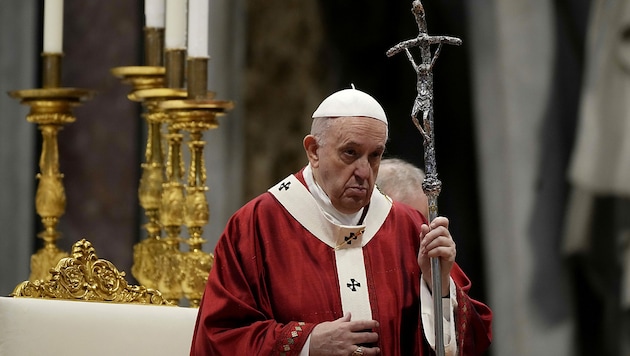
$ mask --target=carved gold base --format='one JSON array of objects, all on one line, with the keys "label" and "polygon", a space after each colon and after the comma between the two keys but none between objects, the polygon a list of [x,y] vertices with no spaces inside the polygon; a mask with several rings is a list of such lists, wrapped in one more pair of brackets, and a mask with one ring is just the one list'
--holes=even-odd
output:
[{"label": "carved gold base", "polygon": [[162,305],[169,304],[158,291],[141,286],[129,285],[124,278],[125,273],[118,270],[111,262],[97,257],[95,250],[89,241],[82,239],[73,245],[71,257],[62,258],[46,278],[33,281],[25,281],[16,287],[11,296],[18,297],[48,298],[57,299],[129,303],[155,304]]}]

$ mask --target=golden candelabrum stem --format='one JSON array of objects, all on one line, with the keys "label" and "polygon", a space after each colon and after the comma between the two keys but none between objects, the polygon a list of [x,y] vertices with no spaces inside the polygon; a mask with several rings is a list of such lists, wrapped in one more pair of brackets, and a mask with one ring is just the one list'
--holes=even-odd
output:
[{"label": "golden candelabrum stem", "polygon": [[[55,124],[40,124],[39,128],[42,134],[43,142],[39,165],[40,172],[37,176],[39,183],[36,191],[35,206],[44,228],[44,230],[37,235],[44,240],[44,247],[31,257],[31,274],[28,280],[43,280],[51,267],[55,265],[61,258],[66,257],[67,253],[60,250],[56,245],[56,241],[60,235],[56,228],[60,217],[65,213],[66,203],[66,197],[61,174],[59,168],[59,160],[57,135],[62,126]],[[70,117],[63,117],[62,113],[58,120],[70,122],[75,121]]]},{"label": "golden candelabrum stem", "polygon": [[[140,204],[143,208],[148,221],[144,226],[148,237],[134,246],[134,263],[132,267],[132,273],[141,284],[151,288],[158,288],[164,292],[164,298],[176,304],[181,296],[181,289],[171,281],[177,279],[179,244],[179,230],[180,222],[175,229],[170,223],[164,224],[164,220],[173,220],[170,210],[162,209],[164,197],[173,197],[173,186],[164,179],[164,156],[162,147],[162,124],[168,122],[166,114],[159,107],[160,101],[184,97],[185,93],[174,89],[173,80],[179,88],[184,83],[177,83],[178,72],[183,72],[183,68],[176,68],[184,63],[177,63],[177,55],[183,56],[183,51],[177,51],[173,54],[167,55],[167,66],[163,66],[165,61],[164,44],[164,28],[144,28],[145,50],[145,66],[114,68],[114,74],[134,85],[128,99],[143,103],[144,115],[148,129],[145,153],[145,162],[141,164],[142,170],[138,193]],[[173,148],[169,140],[169,155],[166,166],[171,164]],[[163,227],[166,233],[166,238],[161,238]],[[170,175],[166,178],[170,181],[174,178]],[[180,155],[176,153],[177,159],[181,159]]]},{"label": "golden candelabrum stem", "polygon": [[209,207],[206,195],[207,188],[206,183],[206,171],[203,158],[203,149],[205,145],[200,131],[194,130],[190,132],[189,148],[191,155],[191,163],[188,177],[185,216],[185,223],[188,229],[189,235],[188,243],[189,250],[184,259],[185,273],[183,288],[185,295],[190,302],[191,306],[198,307],[208,275],[214,263],[214,254],[202,252],[202,244],[206,242],[202,237],[204,226],[208,224],[210,215]]},{"label": "golden candelabrum stem", "polygon": [[209,208],[205,193],[209,189],[206,185],[206,170],[203,158],[203,150],[205,143],[202,139],[202,133],[196,130],[190,131],[190,140],[188,144],[190,151],[191,159],[187,185],[186,210],[185,223],[189,231],[189,235],[188,243],[191,249],[201,249],[201,245],[206,241],[201,236],[203,232],[203,228],[209,221]]},{"label": "golden candelabrum stem", "polygon": [[202,136],[204,131],[218,127],[217,117],[222,115],[233,108],[233,102],[212,100],[214,93],[207,91],[207,68],[208,58],[188,58],[188,96],[186,100],[177,100],[165,101],[159,105],[170,115],[172,130],[186,130],[189,134],[190,164],[187,178],[184,221],[189,233],[189,237],[186,241],[190,250],[182,254],[182,262],[183,279],[181,283],[183,293],[193,307],[198,307],[211,268],[214,262],[213,254],[202,251],[202,246],[205,241],[202,237],[204,226],[208,224],[210,213],[206,193],[209,189],[206,185],[206,168],[204,164],[203,151],[205,144]]},{"label": "golden candelabrum stem", "polygon": [[141,101],[143,105],[143,116],[147,123],[148,131],[145,153],[145,162],[141,164],[142,172],[138,192],[140,204],[143,208],[148,221],[144,226],[149,239],[157,239],[161,234],[161,229],[159,223],[159,206],[161,198],[163,178],[163,158],[161,140],[161,126],[164,114],[157,110],[157,106],[151,100],[136,100],[134,92],[163,87],[165,69],[161,67],[138,66],[112,68],[112,73],[124,83],[132,85],[132,91],[129,96],[130,100]]},{"label": "golden candelabrum stem", "polygon": [[[149,90],[162,87],[164,83],[165,68],[157,66],[128,66],[112,68],[112,74],[124,83],[133,86],[128,99],[142,102],[143,108],[143,116],[147,122],[148,131],[145,155],[145,162],[141,164],[142,172],[138,190],[139,201],[145,212],[148,221],[144,226],[147,233],[147,238],[134,246],[134,263],[132,267],[132,273],[139,282],[148,288],[158,288],[155,280],[160,273],[157,267],[157,256],[161,254],[164,249],[163,244],[158,241],[161,234],[161,228],[159,224],[159,205],[161,200],[163,177],[163,159],[160,134],[161,128],[161,115],[155,110],[157,106],[150,101],[139,99],[134,96],[138,91]],[[157,35],[156,41],[160,38],[159,32],[146,30],[145,35]],[[159,62],[154,57],[152,62]],[[160,46],[153,42],[153,46]]]},{"label": "golden candelabrum stem", "polygon": [[[114,68],[114,74],[133,84],[134,90],[127,96],[130,100],[143,103],[144,117],[147,122],[148,130],[145,154],[145,162],[141,165],[142,171],[139,187],[139,201],[144,210],[148,221],[144,226],[148,237],[134,246],[134,263],[132,267],[132,274],[141,284],[150,288],[159,289],[165,299],[177,305],[182,294],[179,280],[181,272],[180,267],[179,236],[183,219],[176,216],[183,214],[183,186],[180,181],[184,171],[181,154],[181,137],[177,138],[178,132],[171,132],[168,136],[168,157],[165,166],[162,145],[162,125],[168,122],[168,117],[159,106],[159,102],[186,97],[186,92],[181,89],[164,88],[166,73],[180,71],[184,69],[145,66]],[[147,60],[157,61],[155,50],[147,50]],[[181,166],[177,173],[173,174],[172,165]],[[149,37],[153,32],[145,28],[145,36]],[[162,230],[166,232],[166,238],[161,238]],[[177,61],[169,61],[172,67]],[[150,48],[150,39],[146,39]],[[165,179],[165,167],[167,175]]]},{"label": "golden candelabrum stem", "polygon": [[184,221],[184,209],[185,203],[184,190],[184,186],[181,182],[184,172],[184,164],[182,155],[181,144],[184,136],[170,124],[169,127],[169,132],[166,136],[168,143],[168,156],[166,170],[167,182],[164,184],[160,212],[161,222],[166,232],[166,237],[164,240],[166,244],[166,250],[162,257],[162,274],[159,280],[159,288],[165,296],[167,300],[178,301],[182,296],[181,284],[180,283],[182,277],[181,262],[181,253],[179,247],[181,239],[180,235],[182,226]]},{"label": "golden candelabrum stem", "polygon": [[162,193],[162,186],[164,182],[163,171],[163,158],[161,133],[162,115],[158,112],[154,112],[148,111],[143,115],[147,122],[148,128],[148,132],[145,153],[145,162],[141,164],[142,172],[138,192],[140,205],[144,208],[148,221],[144,226],[147,232],[147,239],[159,239],[161,235],[161,230],[159,222],[159,211]]},{"label": "golden candelabrum stem", "polygon": [[35,197],[35,208],[45,229],[37,235],[44,240],[44,246],[31,257],[31,270],[30,281],[43,280],[62,257],[67,257],[67,253],[60,250],[55,244],[60,235],[57,226],[60,218],[65,213],[66,203],[66,198],[60,166],[58,146],[58,133],[64,125],[71,123],[76,120],[71,110],[92,96],[93,92],[83,89],[58,87],[60,82],[61,54],[51,54],[43,53],[43,88],[22,90],[9,92],[10,96],[20,100],[22,104],[30,106],[30,111],[26,118],[28,122],[37,124],[42,134],[42,148],[39,163],[40,172],[36,175],[39,181]]}]

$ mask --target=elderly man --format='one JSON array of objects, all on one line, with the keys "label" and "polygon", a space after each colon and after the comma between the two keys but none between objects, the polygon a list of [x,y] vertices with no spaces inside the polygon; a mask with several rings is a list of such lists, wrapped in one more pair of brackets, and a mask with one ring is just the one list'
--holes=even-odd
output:
[{"label": "elderly man", "polygon": [[388,158],[382,160],[376,182],[377,186],[382,192],[391,197],[394,201],[398,201],[409,205],[419,211],[426,217],[428,217],[428,199],[422,189],[422,183],[425,175],[423,170],[410,163],[398,158]]},{"label": "elderly man", "polygon": [[[200,308],[190,355],[431,355],[434,342],[432,298],[443,298],[445,350],[447,354],[479,355],[483,353],[490,343],[492,314],[490,308],[466,296],[471,283],[454,262],[456,252],[446,218],[438,217],[428,225],[423,215],[407,205],[394,203],[374,187],[388,135],[387,118],[381,106],[369,95],[353,88],[339,91],[326,98],[314,112],[311,133],[302,141],[309,163],[300,172],[290,175],[237,211],[228,223],[215,249],[215,264],[210,274]],[[430,257],[441,258],[443,291],[431,291]]]}]

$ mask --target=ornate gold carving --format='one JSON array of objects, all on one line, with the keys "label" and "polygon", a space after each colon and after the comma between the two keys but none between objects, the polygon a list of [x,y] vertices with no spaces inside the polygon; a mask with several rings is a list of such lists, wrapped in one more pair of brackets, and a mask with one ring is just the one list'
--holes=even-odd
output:
[{"label": "ornate gold carving", "polygon": [[82,239],[73,245],[71,257],[62,258],[50,272],[48,278],[34,281],[26,281],[17,286],[11,296],[20,297],[47,298],[74,300],[98,301],[124,303],[167,304],[159,291],[140,286],[129,285],[124,278],[125,273],[118,270],[111,262],[97,257],[95,250],[89,241]]},{"label": "ornate gold carving", "polygon": [[[209,189],[204,186],[193,186],[187,188],[185,224],[189,228],[201,228],[208,223],[210,214],[209,207],[205,193]],[[191,234],[191,238],[196,235],[190,230]]]}]

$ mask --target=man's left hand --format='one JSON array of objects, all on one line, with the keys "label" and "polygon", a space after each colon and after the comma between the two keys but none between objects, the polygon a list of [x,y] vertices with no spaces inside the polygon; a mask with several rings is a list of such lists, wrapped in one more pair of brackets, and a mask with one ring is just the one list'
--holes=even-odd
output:
[{"label": "man's left hand", "polygon": [[450,276],[450,272],[456,257],[456,247],[448,229],[449,222],[446,217],[437,217],[430,223],[430,227],[425,224],[421,225],[420,244],[420,250],[418,256],[418,262],[424,279],[431,290],[432,287],[431,258],[440,258],[442,289],[441,296],[444,297],[449,294]]}]

